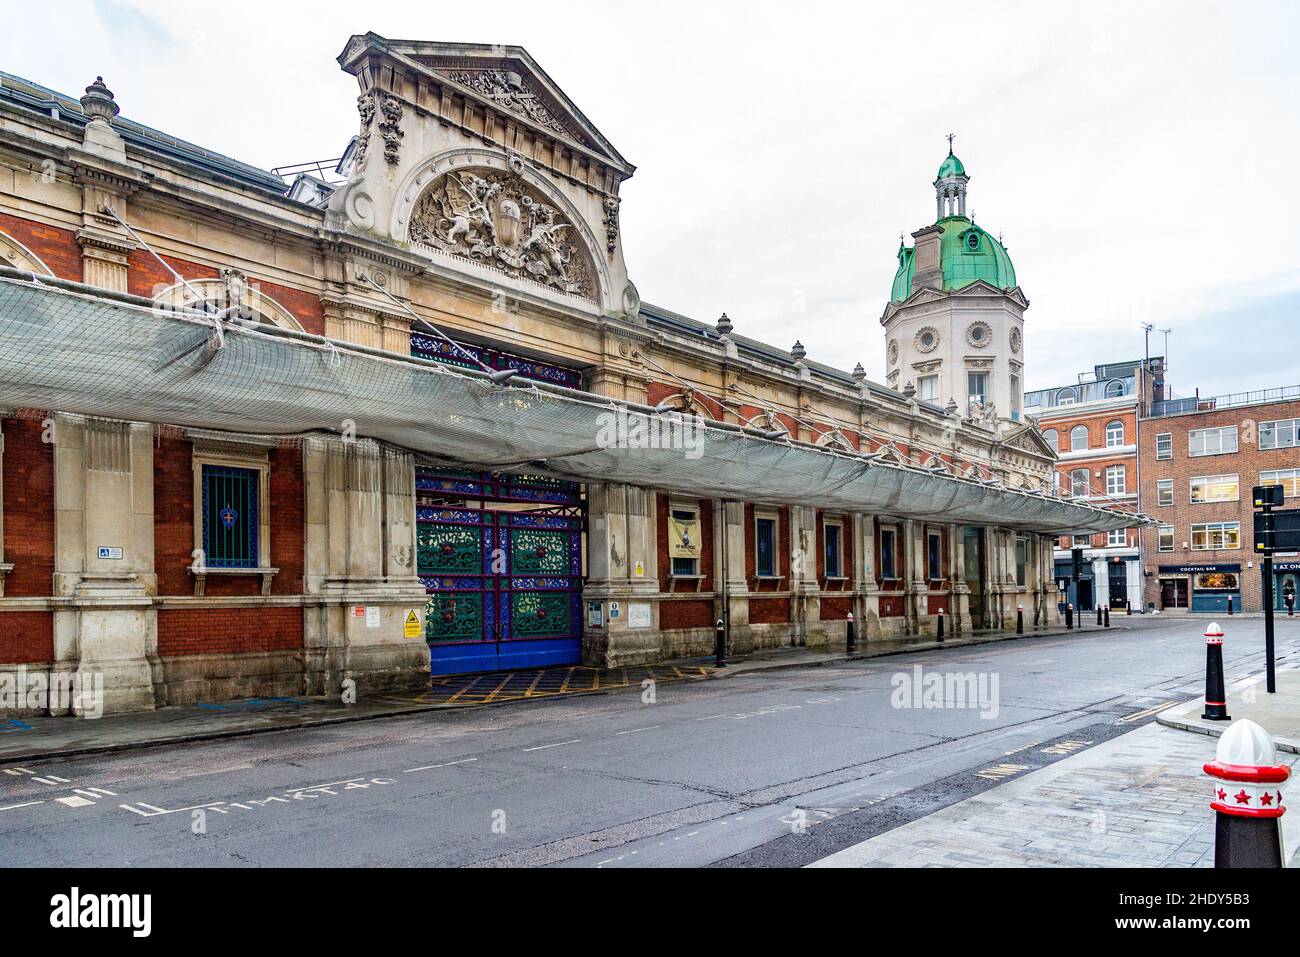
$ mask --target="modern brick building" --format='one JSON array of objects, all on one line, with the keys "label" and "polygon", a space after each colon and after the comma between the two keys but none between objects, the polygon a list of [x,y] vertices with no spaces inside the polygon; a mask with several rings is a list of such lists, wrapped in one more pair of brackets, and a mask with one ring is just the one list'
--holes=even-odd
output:
[{"label": "modern brick building", "polygon": [[[1144,600],[1147,607],[1164,611],[1226,612],[1230,601],[1237,612],[1262,611],[1263,584],[1259,561],[1253,551],[1253,486],[1274,484],[1283,486],[1289,507],[1300,506],[1300,390],[1299,386],[1207,398],[1173,399],[1154,402],[1139,423],[1139,455],[1142,465],[1140,505],[1159,525],[1142,531],[1144,559]],[[1278,555],[1275,561],[1276,608],[1283,609],[1286,594],[1295,594],[1300,578],[1300,555]]]},{"label": "modern brick building", "polygon": [[[1025,409],[1041,429],[1044,439],[1057,452],[1056,483],[1063,496],[1104,503],[1111,507],[1138,511],[1141,470],[1138,453],[1138,414],[1148,397],[1164,397],[1164,362],[1159,358],[1103,364],[1079,375],[1076,382],[1025,394]],[[1063,536],[1054,550],[1054,572],[1058,582],[1070,579],[1064,598],[1083,612],[1106,606],[1118,610],[1127,609],[1130,601],[1140,611],[1143,586],[1141,543],[1137,529],[1121,529],[1105,534]],[[1073,582],[1073,550],[1083,550],[1083,561],[1077,585]]]}]

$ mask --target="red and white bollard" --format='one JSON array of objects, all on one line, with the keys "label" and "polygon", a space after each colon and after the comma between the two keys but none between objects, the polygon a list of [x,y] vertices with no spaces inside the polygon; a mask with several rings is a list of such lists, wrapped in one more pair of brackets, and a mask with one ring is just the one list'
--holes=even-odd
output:
[{"label": "red and white bollard", "polygon": [[1289,779],[1291,769],[1279,763],[1272,737],[1259,724],[1242,719],[1231,725],[1219,740],[1215,761],[1204,765],[1204,770],[1213,780],[1212,808],[1216,813],[1215,868],[1280,868],[1286,866],[1280,819],[1284,813],[1281,785]]},{"label": "red and white bollard", "polygon": [[1226,721],[1231,720],[1227,711],[1225,682],[1223,660],[1223,643],[1224,633],[1220,625],[1216,622],[1210,624],[1205,634],[1207,654],[1205,709],[1201,718],[1212,721]]}]

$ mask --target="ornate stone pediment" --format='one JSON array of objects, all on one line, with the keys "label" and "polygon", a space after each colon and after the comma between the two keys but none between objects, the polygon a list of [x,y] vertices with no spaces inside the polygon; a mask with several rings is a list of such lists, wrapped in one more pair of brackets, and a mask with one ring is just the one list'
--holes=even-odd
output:
[{"label": "ornate stone pediment", "polygon": [[522,179],[522,163],[512,162],[508,171],[479,168],[453,168],[432,181],[419,196],[409,217],[408,238],[412,243],[468,259],[501,271],[514,278],[531,280],[566,293],[597,300],[598,290],[590,251],[586,249],[579,230],[550,202]]},{"label": "ornate stone pediment", "polygon": [[[585,141],[556,105],[540,94],[532,82],[518,68],[512,69],[513,63],[505,62],[502,68],[484,68],[478,65],[460,69],[434,69],[439,75],[470,89],[481,96],[518,115],[523,116],[551,131],[571,138],[585,145]],[[436,58],[416,57],[417,61],[433,66],[437,63]]]}]

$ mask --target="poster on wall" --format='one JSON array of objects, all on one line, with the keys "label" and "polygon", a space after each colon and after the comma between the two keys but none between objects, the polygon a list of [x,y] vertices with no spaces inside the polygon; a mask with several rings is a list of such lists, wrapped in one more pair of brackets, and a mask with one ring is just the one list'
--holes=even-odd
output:
[{"label": "poster on wall", "polygon": [[701,530],[701,522],[698,515],[690,519],[684,519],[670,514],[669,519],[669,558],[696,559],[700,557]]}]

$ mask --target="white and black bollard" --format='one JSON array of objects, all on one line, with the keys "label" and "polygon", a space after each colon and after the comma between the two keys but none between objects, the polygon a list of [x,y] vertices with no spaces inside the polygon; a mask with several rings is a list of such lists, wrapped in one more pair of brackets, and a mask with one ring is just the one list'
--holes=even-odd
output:
[{"label": "white and black bollard", "polygon": [[936,632],[937,641],[942,642],[945,640],[945,612],[943,608],[938,608]]},{"label": "white and black bollard", "polygon": [[849,612],[847,616],[846,629],[846,653],[851,654],[855,652],[856,648],[855,621],[852,612]]},{"label": "white and black bollard", "polygon": [[720,619],[716,622],[715,637],[715,665],[718,669],[727,667],[726,658],[726,637],[724,621]]},{"label": "white and black bollard", "polygon": [[1224,632],[1217,622],[1211,624],[1205,634],[1207,654],[1205,710],[1202,716],[1203,720],[1220,721],[1230,721],[1226,706],[1226,694],[1223,661],[1223,644]]},{"label": "white and black bollard", "polygon": [[1065,611],[1065,621],[1067,630],[1073,630],[1074,626],[1073,615],[1073,607],[1072,603],[1067,603]]},{"label": "white and black bollard", "polygon": [[1017,634],[1024,634],[1025,626],[1024,611],[1023,606],[1017,605]]},{"label": "white and black bollard", "polygon": [[1280,868],[1286,865],[1280,818],[1284,815],[1281,785],[1289,779],[1291,769],[1278,763],[1274,741],[1259,724],[1243,719],[1230,726],[1219,740],[1215,761],[1204,765],[1204,772],[1213,779],[1212,809],[1216,812],[1215,868]]}]

